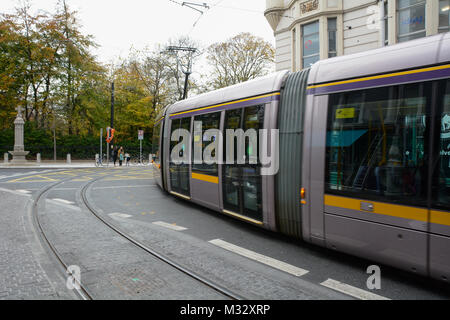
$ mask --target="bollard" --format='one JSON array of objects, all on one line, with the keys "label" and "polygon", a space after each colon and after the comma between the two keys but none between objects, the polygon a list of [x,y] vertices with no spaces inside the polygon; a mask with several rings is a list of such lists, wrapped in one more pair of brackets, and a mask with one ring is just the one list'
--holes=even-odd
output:
[{"label": "bollard", "polygon": [[153,155],[151,154],[149,154],[149,164],[153,163],[152,162]]},{"label": "bollard", "polygon": [[41,154],[39,153],[37,153],[36,157],[37,157],[36,161],[37,163],[41,163]]},{"label": "bollard", "polygon": [[67,164],[71,164],[71,155],[69,154],[67,154]]},{"label": "bollard", "polygon": [[4,163],[8,163],[9,159],[9,157],[8,153],[4,153]]}]

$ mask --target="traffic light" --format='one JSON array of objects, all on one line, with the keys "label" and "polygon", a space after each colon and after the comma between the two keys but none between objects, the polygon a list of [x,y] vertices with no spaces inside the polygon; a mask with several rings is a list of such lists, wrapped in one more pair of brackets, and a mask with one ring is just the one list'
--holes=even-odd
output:
[{"label": "traffic light", "polygon": [[109,143],[111,142],[114,137],[115,129],[113,128],[108,127],[107,129],[106,142]]}]

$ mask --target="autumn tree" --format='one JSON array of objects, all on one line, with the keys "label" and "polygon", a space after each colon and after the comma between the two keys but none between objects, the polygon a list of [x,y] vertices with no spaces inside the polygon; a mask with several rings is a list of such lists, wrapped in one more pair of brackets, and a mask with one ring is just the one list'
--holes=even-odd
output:
[{"label": "autumn tree", "polygon": [[216,89],[228,86],[249,80],[261,76],[265,75],[273,69],[274,57],[274,49],[272,45],[264,40],[249,33],[241,33],[236,36],[224,42],[213,44],[207,50],[207,59],[213,71],[212,76],[209,80],[209,86]]}]

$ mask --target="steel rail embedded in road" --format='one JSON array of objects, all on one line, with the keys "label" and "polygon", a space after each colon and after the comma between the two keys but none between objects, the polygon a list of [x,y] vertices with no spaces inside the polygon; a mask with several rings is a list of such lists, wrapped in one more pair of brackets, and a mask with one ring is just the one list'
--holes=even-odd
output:
[{"label": "steel rail embedded in road", "polygon": [[172,260],[159,253],[143,244],[124,232],[103,218],[101,216],[93,207],[89,202],[86,194],[89,187],[94,183],[105,177],[100,177],[91,181],[84,186],[81,192],[81,196],[84,203],[91,213],[107,226],[126,239],[138,247],[155,257],[187,275],[196,280],[204,284],[223,295],[228,297],[234,300],[244,300],[244,298],[217,284],[184,267]]},{"label": "steel rail embedded in road", "polygon": [[[75,177],[71,177],[45,187],[39,190],[33,205],[33,215],[36,223],[39,229],[39,233],[62,266],[63,266],[66,271],[67,275],[73,276],[68,272],[69,264],[65,263],[63,259],[56,249],[52,244],[46,235],[44,230],[40,222],[38,211],[38,206],[40,198],[46,193],[57,186],[63,183],[82,176],[84,175],[79,175]],[[84,285],[75,278],[73,278],[76,283],[80,289],[75,288],[78,295],[84,300],[93,300],[92,296]]]}]

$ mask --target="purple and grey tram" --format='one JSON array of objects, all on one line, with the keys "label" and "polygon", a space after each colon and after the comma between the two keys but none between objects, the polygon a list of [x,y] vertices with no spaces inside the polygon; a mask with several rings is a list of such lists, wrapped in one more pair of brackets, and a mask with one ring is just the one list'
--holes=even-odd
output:
[{"label": "purple and grey tram", "polygon": [[[153,141],[156,156],[153,163],[157,183],[171,194],[250,223],[334,250],[341,251],[444,281],[450,280],[450,32],[360,53],[319,61],[310,68],[297,72],[281,71],[271,75],[193,97],[166,107],[156,119]],[[183,142],[182,152],[190,159],[195,143],[203,151],[214,139],[204,134],[207,129],[217,129],[224,133],[229,129],[277,129],[279,134],[278,155],[278,170],[272,174],[260,174],[266,164],[245,161],[239,164],[225,161],[218,163],[174,163],[170,152],[179,141],[171,141],[172,132],[181,128],[191,132],[190,138]],[[250,159],[255,151],[245,147],[245,159]],[[269,142],[267,153],[276,151]],[[200,121],[203,126],[195,128]]]}]

